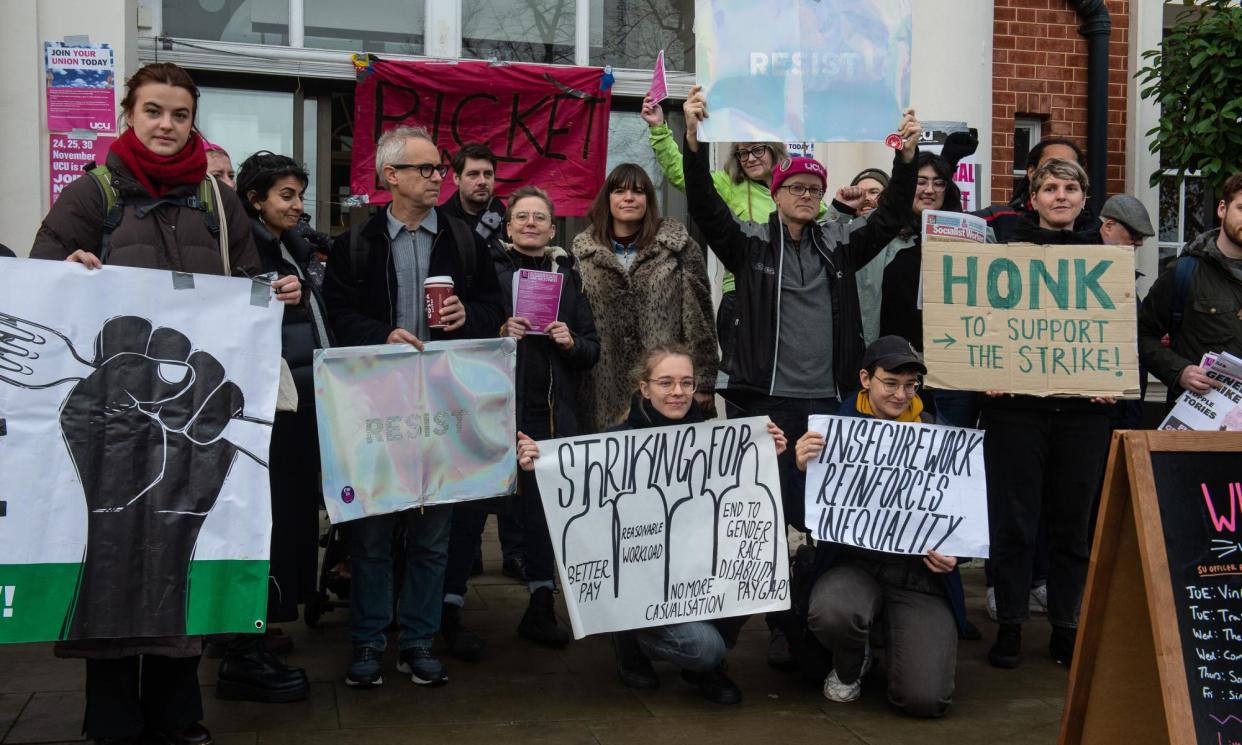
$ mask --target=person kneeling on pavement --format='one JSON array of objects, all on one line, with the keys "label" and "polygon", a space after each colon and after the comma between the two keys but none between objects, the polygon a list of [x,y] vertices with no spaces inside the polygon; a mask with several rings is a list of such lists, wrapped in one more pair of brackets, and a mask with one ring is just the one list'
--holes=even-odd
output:
[{"label": "person kneeling on pavement", "polygon": [[[660,681],[650,662],[662,659],[680,668],[683,680],[699,688],[706,699],[718,704],[735,704],[741,702],[741,690],[725,674],[725,655],[736,641],[738,632],[746,616],[709,621],[696,621],[624,631],[613,635],[619,673],[622,683],[628,687],[645,690],[658,689]],[[658,345],[644,354],[633,372],[638,388],[627,420],[608,431],[613,432],[703,422],[703,411],[695,400],[696,374],[690,347],[679,344]],[[518,452],[519,466],[525,471],[533,471],[539,454],[539,444],[525,435],[519,435]],[[769,420],[768,429],[774,440],[778,455],[786,448],[785,435]]]},{"label": "person kneeling on pavement", "polygon": [[[823,693],[828,700],[844,704],[859,699],[862,681],[872,664],[870,635],[877,622],[883,623],[889,700],[909,715],[936,718],[945,714],[953,698],[958,631],[950,586],[960,582],[956,558],[929,550],[926,556],[905,556],[823,542],[818,545],[816,559],[817,578],[811,592],[807,627],[832,654],[833,667],[824,682]],[[837,415],[909,422],[923,422],[923,405],[916,392],[927,369],[920,355],[904,337],[882,336],[865,350],[859,375],[863,390],[843,403]],[[820,455],[825,445],[822,434],[810,430],[796,443],[796,463],[800,471]]]}]

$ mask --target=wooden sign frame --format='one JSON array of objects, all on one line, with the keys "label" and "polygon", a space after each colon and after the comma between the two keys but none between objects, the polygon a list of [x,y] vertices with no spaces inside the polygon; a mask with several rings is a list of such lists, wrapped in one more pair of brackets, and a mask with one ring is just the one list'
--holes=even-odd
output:
[{"label": "wooden sign frame", "polygon": [[1143,744],[1198,745],[1170,576],[1162,522],[1151,460],[1151,452],[1242,452],[1242,433],[1128,431],[1114,433],[1107,466],[1062,723],[1058,745]]}]

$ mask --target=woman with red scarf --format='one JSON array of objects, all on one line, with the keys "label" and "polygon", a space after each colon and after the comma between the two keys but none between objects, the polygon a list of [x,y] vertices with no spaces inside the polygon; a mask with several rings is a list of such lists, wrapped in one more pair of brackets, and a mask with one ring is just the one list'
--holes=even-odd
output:
[{"label": "woman with red scarf", "polygon": [[[193,129],[199,90],[186,72],[173,64],[157,63],[141,68],[128,80],[122,105],[126,128],[107,154],[108,180],[117,198],[109,201],[99,180],[88,174],[67,186],[42,222],[30,257],[76,262],[95,269],[107,264],[217,275],[251,276],[262,271],[248,218],[234,191],[221,184],[209,212],[192,205],[208,172],[202,137]],[[204,717],[196,673],[202,649],[201,637],[177,636],[132,638],[74,639],[56,644],[58,656],[86,658],[86,709],[84,731],[98,743],[212,743],[211,734],[198,722]],[[295,276],[284,276],[272,283],[278,300],[293,305],[301,302],[301,284]],[[122,205],[120,219],[109,232],[105,227],[112,201]],[[228,235],[227,254],[219,246],[221,235]],[[213,231],[213,220],[226,229]]]}]

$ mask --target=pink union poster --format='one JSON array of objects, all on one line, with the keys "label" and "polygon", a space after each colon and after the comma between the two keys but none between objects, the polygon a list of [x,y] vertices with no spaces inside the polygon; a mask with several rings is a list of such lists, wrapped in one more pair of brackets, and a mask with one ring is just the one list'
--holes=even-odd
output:
[{"label": "pink union poster", "polygon": [[82,130],[104,133],[116,133],[116,127],[114,54],[111,45],[70,46],[61,42],[45,42],[45,54],[48,131],[63,132]]},{"label": "pink union poster", "polygon": [[110,146],[116,137],[107,135],[90,138],[77,138],[64,134],[53,134],[49,135],[50,189],[51,203],[55,203],[63,189],[70,183],[84,174],[84,167],[92,162],[104,164]]}]

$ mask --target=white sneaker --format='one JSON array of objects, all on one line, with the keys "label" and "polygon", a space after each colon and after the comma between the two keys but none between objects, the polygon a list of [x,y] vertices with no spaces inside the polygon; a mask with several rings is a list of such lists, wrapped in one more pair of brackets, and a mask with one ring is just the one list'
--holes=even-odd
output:
[{"label": "white sneaker", "polygon": [[851,684],[845,684],[840,681],[834,668],[825,679],[823,689],[823,695],[827,700],[839,703],[849,703],[857,700],[861,693],[861,678]]},{"label": "white sneaker", "polygon": [[988,587],[986,595],[986,607],[987,613],[991,620],[996,621],[998,620],[997,608],[994,587]]},{"label": "white sneaker", "polygon": [[1034,613],[1043,614],[1047,614],[1047,588],[1046,584],[1042,584],[1032,587],[1029,596],[1029,612]]}]

